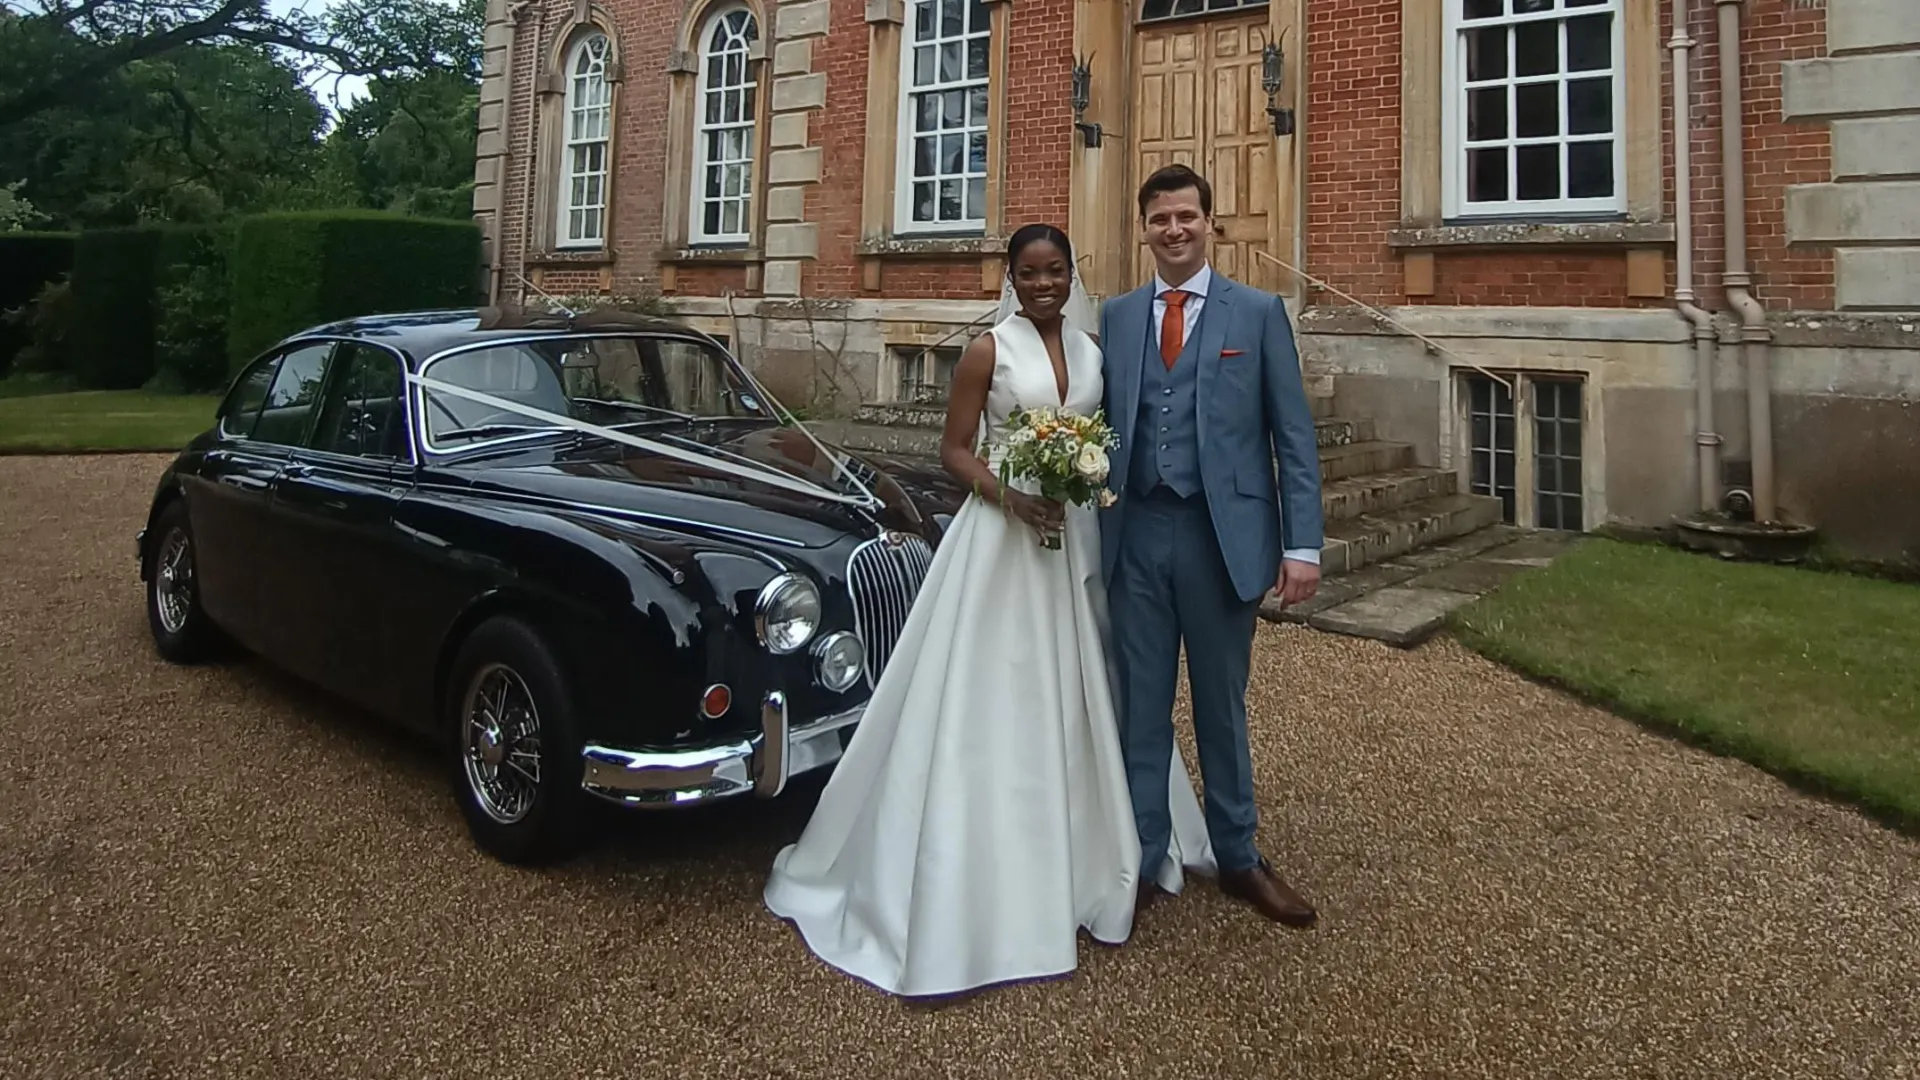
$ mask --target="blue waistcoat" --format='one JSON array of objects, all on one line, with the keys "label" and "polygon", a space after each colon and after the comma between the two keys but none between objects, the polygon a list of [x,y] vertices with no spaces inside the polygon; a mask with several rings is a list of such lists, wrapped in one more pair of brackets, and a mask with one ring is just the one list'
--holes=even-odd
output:
[{"label": "blue waistcoat", "polygon": [[[1152,318],[1147,319],[1147,343],[1143,366],[1138,410],[1135,421],[1129,485],[1135,495],[1145,495],[1162,483],[1184,499],[1201,491],[1198,451],[1196,404],[1197,343],[1207,311],[1204,307],[1171,371],[1164,366]],[[1169,309],[1165,318],[1182,317],[1182,313]]]}]

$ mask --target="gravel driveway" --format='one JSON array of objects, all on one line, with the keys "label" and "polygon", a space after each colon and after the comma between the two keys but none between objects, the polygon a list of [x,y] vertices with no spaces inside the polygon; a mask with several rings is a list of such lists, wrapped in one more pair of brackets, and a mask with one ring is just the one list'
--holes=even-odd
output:
[{"label": "gravel driveway", "polygon": [[558,871],[531,874],[491,863],[470,848],[435,762],[418,746],[252,662],[188,671],[157,662],[148,642],[131,548],[159,458],[0,459],[0,889],[0,1074],[9,1077],[644,1078],[685,1077],[1573,1077],[1920,1077],[1920,847],[1743,766],[1678,747],[1520,680],[1444,641],[1412,653],[1294,628],[1262,627],[1256,653],[1254,712],[1265,849],[1322,907],[1321,927],[1306,933],[1271,928],[1203,883],[1150,911],[1126,948],[1089,947],[1075,979],[993,993],[941,1012],[904,1008],[818,965],[758,900],[769,858],[804,825],[806,798],[615,822],[597,850]]}]

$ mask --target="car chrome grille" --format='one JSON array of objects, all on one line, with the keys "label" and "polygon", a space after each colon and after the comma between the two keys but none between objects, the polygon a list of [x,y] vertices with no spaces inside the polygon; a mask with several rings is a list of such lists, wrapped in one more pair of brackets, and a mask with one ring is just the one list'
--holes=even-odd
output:
[{"label": "car chrome grille", "polygon": [[861,544],[849,558],[847,578],[855,616],[855,629],[866,649],[866,677],[869,688],[876,684],[900,637],[918,590],[926,578],[934,553],[925,540],[909,534],[891,533]]}]

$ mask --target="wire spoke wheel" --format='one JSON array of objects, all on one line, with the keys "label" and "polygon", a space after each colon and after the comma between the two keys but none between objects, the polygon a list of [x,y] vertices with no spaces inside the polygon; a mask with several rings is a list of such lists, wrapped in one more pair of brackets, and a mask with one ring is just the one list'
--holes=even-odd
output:
[{"label": "wire spoke wheel", "polygon": [[470,681],[462,703],[462,752],[467,783],[480,809],[493,821],[511,826],[526,818],[534,807],[541,785],[541,728],[538,709],[525,680],[507,664],[494,663],[481,668]]},{"label": "wire spoke wheel", "polygon": [[170,634],[179,634],[185,629],[193,608],[194,570],[190,539],[182,528],[176,527],[168,531],[156,561],[155,574],[155,612],[163,629]]}]

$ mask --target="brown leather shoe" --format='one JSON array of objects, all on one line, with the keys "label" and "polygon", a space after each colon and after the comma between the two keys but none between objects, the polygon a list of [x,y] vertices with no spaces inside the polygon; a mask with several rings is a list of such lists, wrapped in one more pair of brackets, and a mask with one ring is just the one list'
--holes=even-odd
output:
[{"label": "brown leather shoe", "polygon": [[1263,857],[1255,868],[1243,871],[1221,873],[1220,884],[1223,893],[1246,902],[1270,919],[1290,926],[1302,928],[1312,926],[1317,921],[1317,912],[1308,902],[1282,880]]}]

